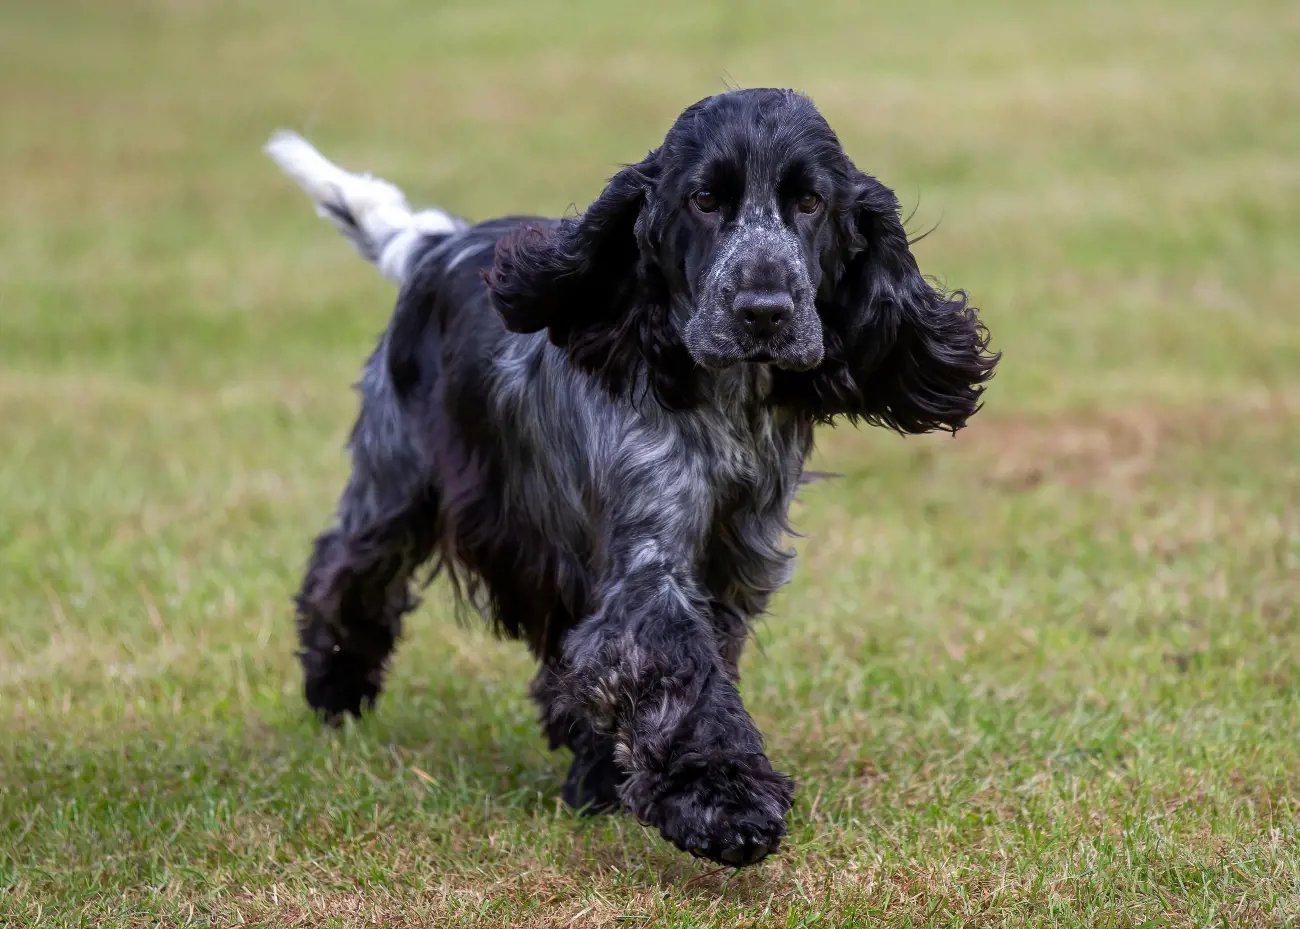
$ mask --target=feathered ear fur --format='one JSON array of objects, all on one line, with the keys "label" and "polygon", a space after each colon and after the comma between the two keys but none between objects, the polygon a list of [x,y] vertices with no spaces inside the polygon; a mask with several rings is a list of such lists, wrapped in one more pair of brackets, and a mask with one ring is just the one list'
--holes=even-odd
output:
[{"label": "feathered ear fur", "polygon": [[600,376],[608,388],[619,393],[631,386],[639,360],[649,363],[652,385],[661,401],[677,406],[689,402],[690,362],[672,327],[663,283],[652,260],[653,188],[659,173],[659,151],[655,150],[639,163],[620,170],[582,216],[552,223],[523,225],[497,244],[494,264],[486,277],[491,300],[510,330],[525,333],[546,329],[551,343],[566,348],[574,365]]},{"label": "feathered ear fur", "polygon": [[964,292],[944,293],[923,277],[910,250],[894,193],[869,175],[855,173],[853,206],[841,216],[841,243],[846,257],[829,300],[822,310],[827,353],[823,365],[811,373],[809,382],[791,391],[822,420],[844,414],[906,433],[961,429],[978,409],[984,383],[990,379],[1001,354],[988,352],[988,333]]}]

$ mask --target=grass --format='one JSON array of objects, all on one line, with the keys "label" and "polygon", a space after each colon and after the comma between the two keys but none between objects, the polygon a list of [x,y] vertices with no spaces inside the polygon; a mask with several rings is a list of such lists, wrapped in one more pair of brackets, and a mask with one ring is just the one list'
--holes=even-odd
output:
[{"label": "grass", "polygon": [[[589,926],[1284,926],[1300,921],[1300,318],[1300,6],[1264,0],[1110,0],[1074,5],[1002,0],[862,4],[517,2],[371,3],[13,0],[0,8],[0,755],[0,925]],[[544,751],[525,694],[527,655],[455,619],[439,586],[412,623],[379,713],[336,734],[319,730],[300,699],[288,596],[346,472],[341,447],[355,404],[347,388],[391,307],[392,292],[321,223],[257,150],[273,127],[298,127],[344,163],[390,176],[421,201],[482,217],[515,210],[558,213],[592,198],[611,171],[654,145],[678,110],[725,83],[795,85],[813,94],[858,161],[916,204],[922,267],[973,294],[1006,355],[984,412],[955,440],[841,430],[822,434],[820,465],[845,476],[809,488],[795,511],[802,565],[745,660],[743,690],[777,763],[801,781],[788,846],[765,866],[733,875],[680,856],[628,818],[577,820],[556,802],[567,758]]]}]

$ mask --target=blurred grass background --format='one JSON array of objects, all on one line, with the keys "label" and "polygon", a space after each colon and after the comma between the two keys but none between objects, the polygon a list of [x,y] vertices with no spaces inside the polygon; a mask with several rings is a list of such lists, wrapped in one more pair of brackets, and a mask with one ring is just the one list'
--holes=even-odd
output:
[{"label": "blurred grass background", "polygon": [[[0,921],[20,925],[944,925],[1274,926],[1300,919],[1300,679],[1300,310],[1300,6],[1287,2],[926,0],[880,3],[327,2],[10,0],[0,10]],[[821,465],[845,476],[809,489],[795,511],[802,565],[746,659],[744,691],[778,765],[801,779],[789,845],[767,866],[732,876],[681,857],[626,818],[579,822],[556,805],[566,757],[545,753],[524,694],[527,656],[454,619],[440,585],[412,622],[379,713],[339,734],[321,733],[301,703],[288,595],[347,471],[341,448],[355,405],[349,389],[394,297],[258,152],[272,128],[297,128],[345,165],[389,177],[411,196],[474,217],[581,209],[619,165],[642,157],[687,103],[730,86],[792,86],[812,94],[858,164],[894,187],[913,216],[922,269],[972,293],[1005,356],[983,413],[954,441],[842,430],[821,435]]]}]

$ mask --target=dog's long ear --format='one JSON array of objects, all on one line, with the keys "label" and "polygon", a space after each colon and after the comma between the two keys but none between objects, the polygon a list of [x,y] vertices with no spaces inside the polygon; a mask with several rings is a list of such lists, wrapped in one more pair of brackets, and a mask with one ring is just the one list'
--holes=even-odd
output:
[{"label": "dog's long ear", "polygon": [[636,298],[642,270],[638,222],[659,171],[658,149],[641,162],[622,169],[582,215],[545,226],[526,224],[506,236],[497,244],[494,264],[487,276],[490,298],[508,328],[519,333],[548,329],[551,341],[563,347],[597,329],[618,328]]},{"label": "dog's long ear", "polygon": [[1001,355],[988,352],[988,333],[962,292],[944,293],[921,275],[900,218],[898,201],[891,190],[868,175],[855,173],[855,198],[850,210],[841,216],[842,236],[848,258],[833,295],[827,323],[840,344],[837,348],[857,395],[847,411],[904,433],[920,433],[940,429],[956,432],[979,407],[984,383],[990,378]]}]

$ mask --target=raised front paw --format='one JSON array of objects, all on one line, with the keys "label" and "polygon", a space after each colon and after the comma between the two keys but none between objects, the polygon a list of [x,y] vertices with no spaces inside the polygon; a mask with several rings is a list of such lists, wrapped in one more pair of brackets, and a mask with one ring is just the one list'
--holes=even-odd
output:
[{"label": "raised front paw", "polygon": [[739,867],[757,863],[777,849],[786,832],[785,817],[792,804],[794,785],[790,778],[774,770],[765,755],[758,754],[706,764],[680,765],[666,774],[645,774],[629,779],[621,790],[626,806],[644,822],[658,828],[665,839],[690,854],[723,864]]}]

